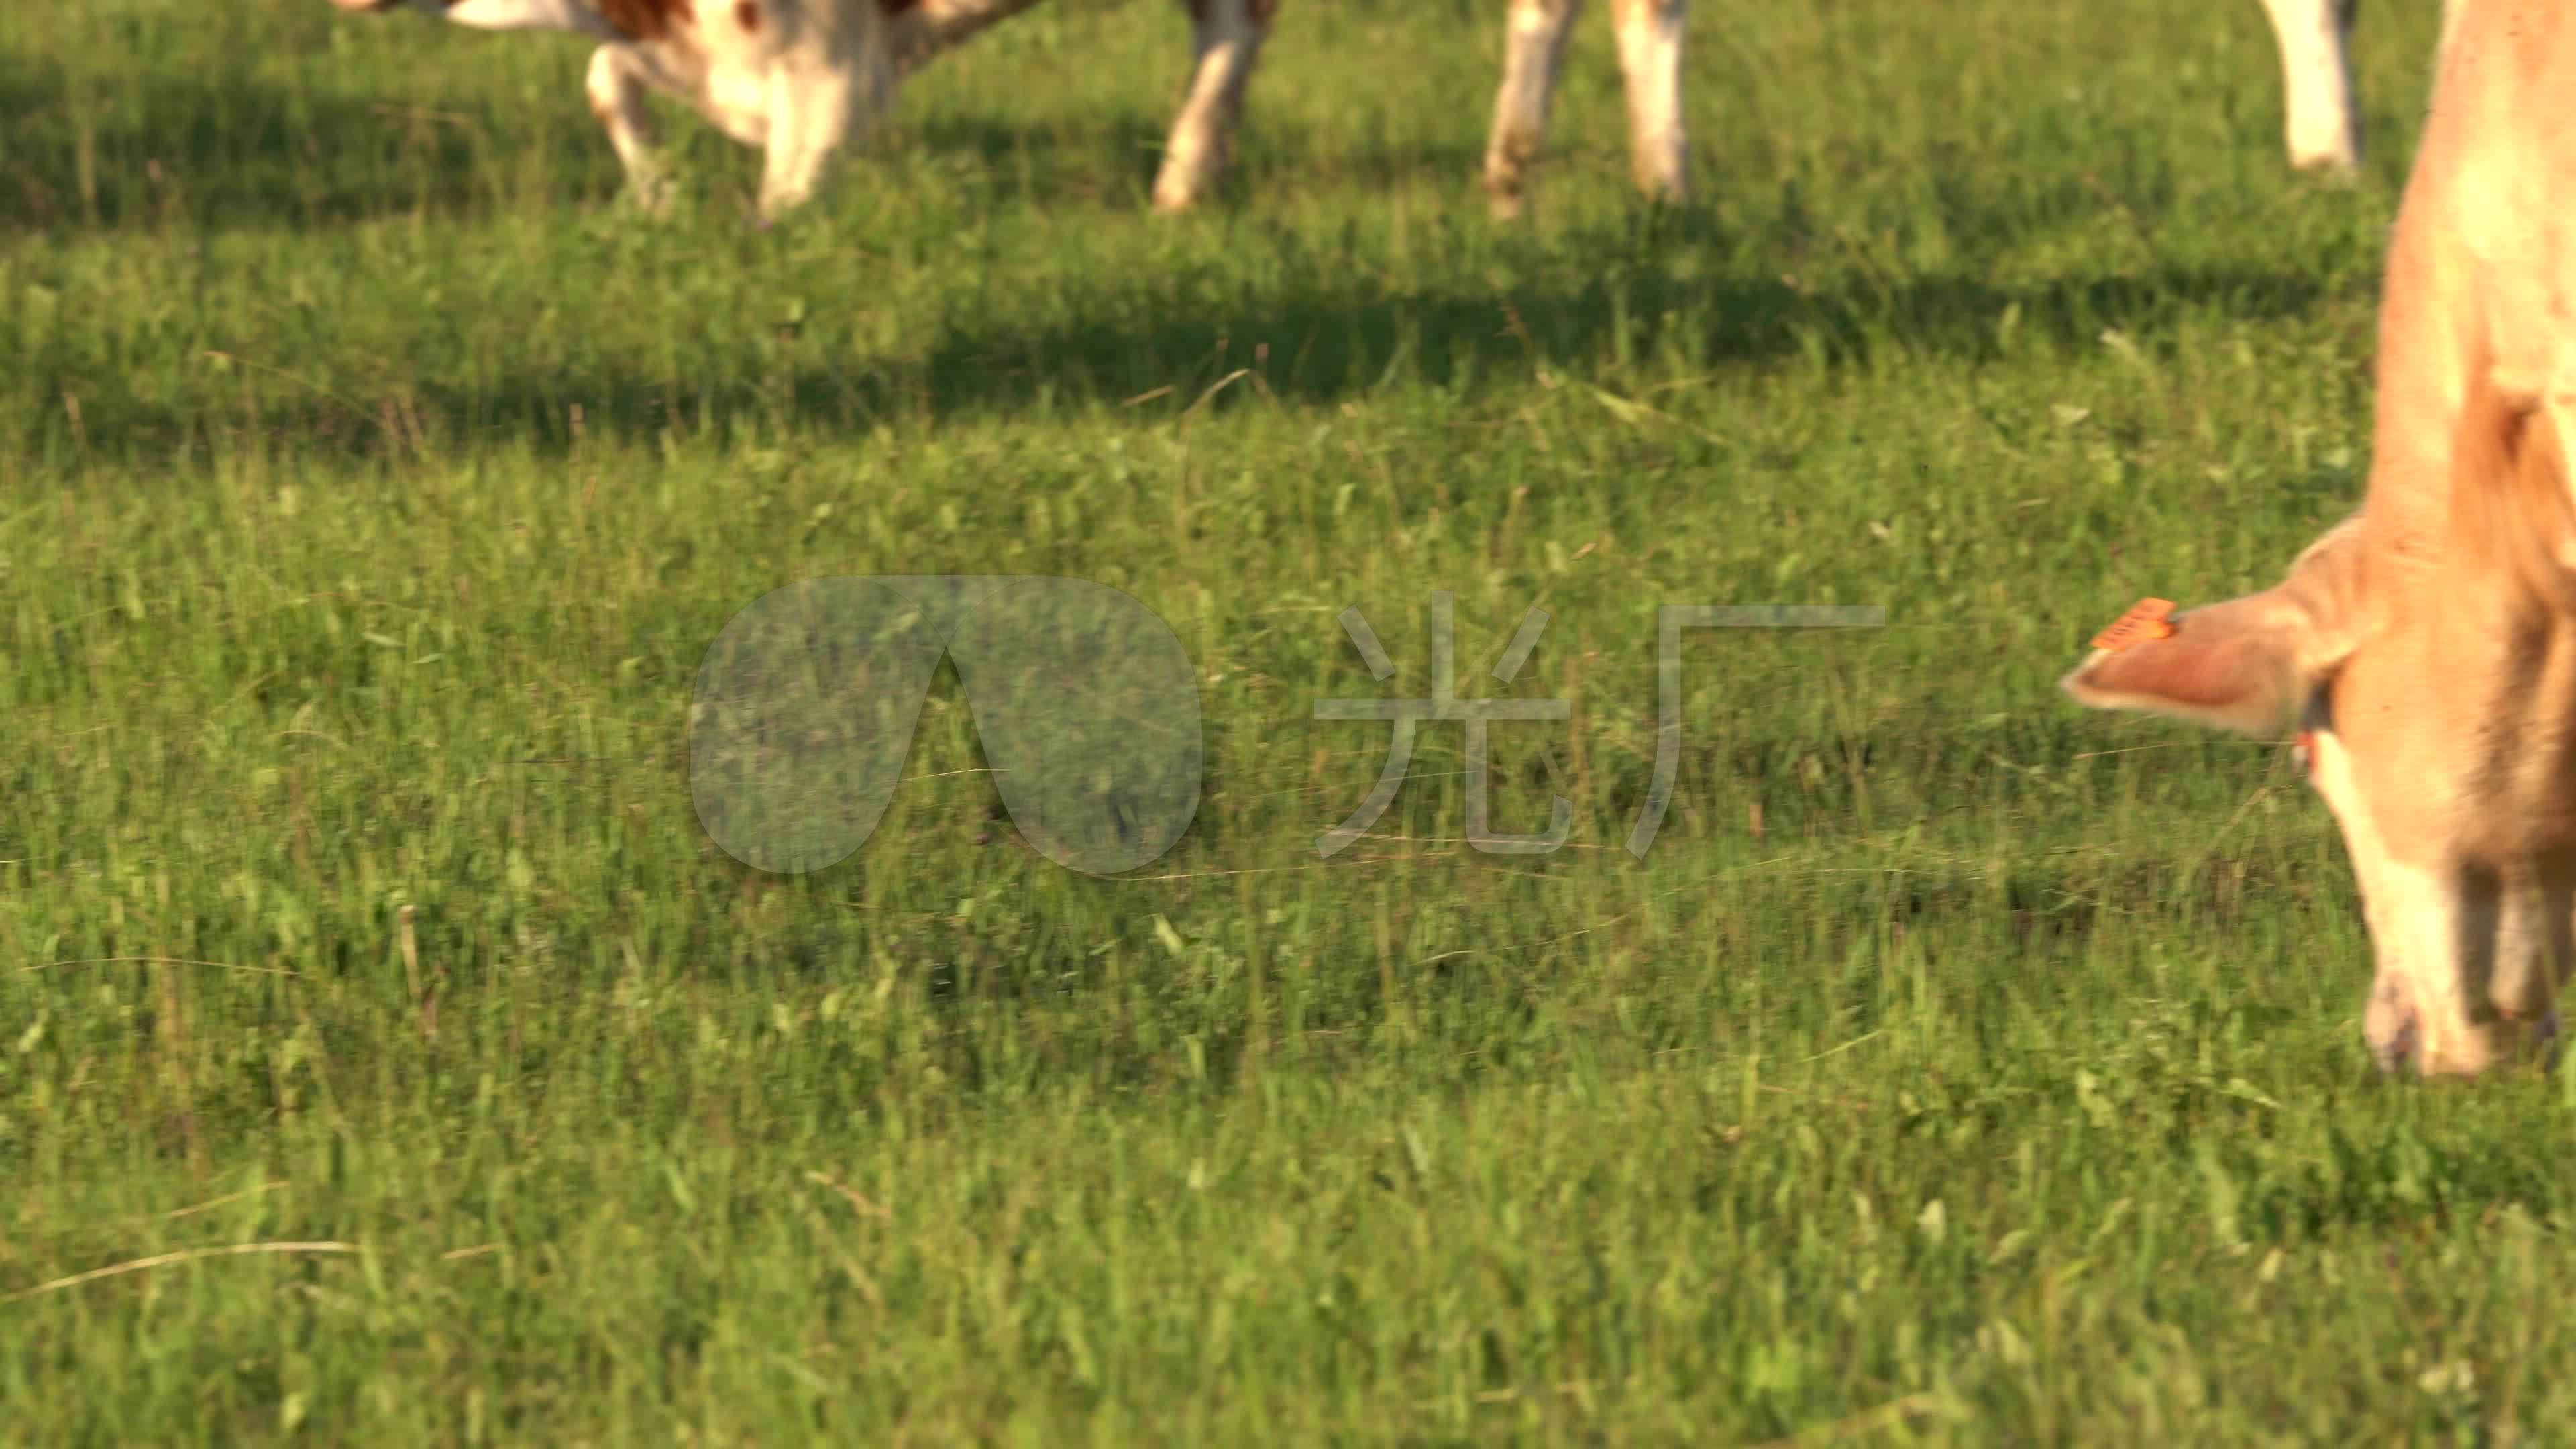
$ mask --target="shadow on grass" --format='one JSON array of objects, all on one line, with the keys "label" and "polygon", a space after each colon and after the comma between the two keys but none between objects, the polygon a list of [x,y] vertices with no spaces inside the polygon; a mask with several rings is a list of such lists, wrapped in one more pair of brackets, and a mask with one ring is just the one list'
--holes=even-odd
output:
[{"label": "shadow on grass", "polygon": [[[262,430],[364,455],[506,435],[543,453],[570,446],[572,406],[590,432],[650,440],[671,428],[725,440],[736,426],[828,434],[1147,398],[1130,415],[1141,421],[1169,420],[1237,369],[1253,369],[1261,386],[1231,386],[1207,406],[1238,406],[1261,390],[1288,406],[1330,405],[1396,385],[1468,395],[1498,376],[1526,376],[1535,365],[1578,376],[1624,357],[1694,367],[1803,360],[1819,370],[1859,368],[1917,357],[1980,358],[1998,353],[1998,319],[2016,307],[2020,335],[2070,350],[2090,348],[2114,325],[2151,350],[2158,331],[2202,312],[2256,321],[2295,315],[2318,303],[2328,284],[2304,277],[2216,269],[2074,279],[2015,289],[1961,276],[1805,293],[1780,280],[1739,275],[1685,280],[1647,270],[1603,270],[1578,288],[1477,293],[1447,286],[1394,292],[1352,277],[1322,274],[1195,310],[1174,300],[1169,278],[1143,268],[1104,280],[1070,313],[1024,321],[1003,307],[967,320],[907,356],[845,355],[783,335],[778,318],[746,317],[682,375],[615,355],[505,372],[480,385],[397,369],[373,382],[334,381],[332,394],[280,387],[261,407]],[[158,450],[244,422],[237,395],[211,385],[201,407],[137,398],[118,378],[36,356],[23,360],[45,394],[80,394],[89,437],[108,452]],[[30,410],[25,441],[45,457],[60,452],[58,410]]]},{"label": "shadow on grass", "polygon": [[[179,221],[202,228],[342,225],[389,214],[461,215],[523,190],[515,160],[535,150],[547,154],[550,198],[565,207],[614,195],[620,180],[613,154],[572,86],[555,106],[497,110],[485,99],[419,103],[280,87],[212,61],[194,70],[167,69],[141,87],[0,58],[0,115],[10,119],[0,146],[0,234],[65,227],[125,228]],[[914,162],[986,173],[996,195],[1023,202],[1146,204],[1171,118],[1159,109],[1160,90],[1111,116],[1085,115],[1078,125],[1005,122],[952,101],[929,108],[899,102],[875,140],[858,145],[833,184],[860,190],[883,184],[883,167]],[[1294,157],[1321,154],[1325,177],[1392,188],[1435,167],[1469,199],[1473,155],[1413,146],[1343,156],[1293,124],[1247,126],[1215,202],[1240,206],[1310,174]],[[680,104],[658,97],[652,108],[686,180],[697,186],[748,185],[756,166],[718,175],[741,152]],[[472,64],[471,52],[442,49],[440,65]]]},{"label": "shadow on grass", "polygon": [[[899,104],[882,138],[863,149],[864,160],[843,170],[835,185],[868,187],[867,168],[901,156],[946,170],[981,169],[996,195],[1019,203],[1112,205],[1142,210],[1164,157],[1171,116],[1141,104],[1108,116],[1087,116],[1079,127],[1007,121],[950,104],[926,114]],[[1479,187],[1482,147],[1429,140],[1349,147],[1342,138],[1284,119],[1267,125],[1256,117],[1245,122],[1207,208],[1258,213],[1267,205],[1316,187],[1382,193],[1429,184],[1460,208],[1481,212],[1487,204]],[[1571,182],[1570,163],[1558,161],[1541,181]],[[1104,169],[1101,157],[1118,158]]]}]

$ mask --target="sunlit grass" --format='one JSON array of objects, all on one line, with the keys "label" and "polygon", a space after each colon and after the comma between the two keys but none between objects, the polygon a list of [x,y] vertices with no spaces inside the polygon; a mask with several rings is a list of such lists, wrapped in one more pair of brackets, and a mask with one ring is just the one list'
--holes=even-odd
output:
[{"label": "sunlit grass", "polygon": [[[2196,601],[2264,583],[2360,493],[2378,257],[2422,102],[2433,9],[2364,17],[2371,174],[2340,189],[2285,174],[2274,57],[2257,7],[1803,5],[1703,14],[1692,42],[1700,200],[1648,215],[1626,193],[1615,66],[1597,15],[1578,41],[1532,228],[1489,225],[1471,183],[1500,42],[1488,4],[1290,6],[1256,85],[1238,173],[1205,215],[1158,220],[1143,203],[1187,28],[1164,4],[1066,4],[939,62],[813,212],[767,234],[745,224],[754,159],[674,115],[689,202],[667,223],[632,217],[579,97],[580,44],[337,16],[317,0],[119,1],[0,11],[0,966],[0,1438],[26,1443],[1760,1441],[1809,1429],[1904,1443],[2554,1442],[2568,1420],[2561,1090],[2536,1076],[2447,1092],[2377,1084],[2358,1042],[2367,945],[2333,828],[2273,748],[2076,711],[2052,687],[2090,634],[2142,593]],[[799,576],[939,572],[1061,573],[1122,588],[1169,622],[1202,679],[1207,786],[1191,833],[1126,879],[1065,872],[992,820],[970,715],[944,672],[893,807],[854,860],[807,878],[759,877],[715,849],[689,800],[687,697],[704,649],[738,608]],[[1496,728],[1496,829],[1540,829],[1551,792],[1575,802],[1572,840],[1546,857],[1467,849],[1460,732],[1429,725],[1410,782],[1367,839],[1324,861],[1314,847],[1375,779],[1387,727],[1313,720],[1315,699],[1428,694],[1430,592],[1454,591],[1465,698],[1534,603],[1552,617],[1510,693],[1572,700],[1569,723]],[[1883,631],[1689,637],[1679,789],[1646,859],[1622,850],[1653,771],[1659,605],[1875,604]],[[1335,619],[1356,605],[1397,666],[1376,682]],[[60,1283],[160,1255],[259,1242],[354,1247],[181,1259]]]}]

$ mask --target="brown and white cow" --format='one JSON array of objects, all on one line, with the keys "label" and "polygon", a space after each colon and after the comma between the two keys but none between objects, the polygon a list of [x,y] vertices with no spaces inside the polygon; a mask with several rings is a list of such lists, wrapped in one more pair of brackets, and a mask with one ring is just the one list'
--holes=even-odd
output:
[{"label": "brown and white cow", "polygon": [[2564,453],[2576,390],[2576,134],[2564,97],[2576,91],[2576,11],[2548,0],[2460,0],[2448,14],[2430,113],[2393,235],[2380,310],[2374,455],[2362,507],[2304,552],[2277,588],[2190,612],[2094,652],[2064,684],[2090,707],[2145,710],[2255,734],[2297,727],[2309,776],[2337,818],[2357,874],[2378,967],[2363,1019],[2367,1041],[2384,1068],[2411,1063],[2426,1075],[2474,1075],[2555,1034],[2555,1001],[2576,945],[2576,503]]}]

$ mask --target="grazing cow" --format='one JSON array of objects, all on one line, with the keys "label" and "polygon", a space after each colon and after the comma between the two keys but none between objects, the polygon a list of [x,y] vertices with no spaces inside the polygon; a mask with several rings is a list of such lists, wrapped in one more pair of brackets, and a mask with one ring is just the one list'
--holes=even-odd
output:
[{"label": "grazing cow", "polygon": [[2277,587],[2174,617],[2124,620],[2063,683],[2088,707],[2145,710],[2254,734],[2297,728],[2303,767],[2337,819],[2358,877],[2378,972],[2364,1011],[2365,1038],[2384,1070],[2410,1064],[2426,1075],[2472,1076],[2555,1035],[2555,998],[2576,949],[2576,505],[2565,455],[2576,397],[2576,220],[2576,131],[2564,121],[2565,96],[2576,90],[2576,9],[2532,0],[2460,0],[2447,17],[2429,116],[2391,240],[2379,321],[2373,461],[2361,508],[2305,550]]},{"label": "grazing cow", "polygon": [[[590,106],[604,126],[639,201],[659,208],[668,192],[644,98],[656,89],[690,104],[728,137],[765,151],[758,207],[771,219],[809,198],[833,154],[864,131],[892,102],[899,76],[943,49],[1039,0],[331,0],[339,9],[365,12],[410,8],[475,28],[563,30],[599,39],[586,79]],[[1185,0],[1195,24],[1198,60],[1192,84],[1172,131],[1153,197],[1163,210],[1186,210],[1206,192],[1223,163],[1226,144],[1277,0]]]},{"label": "grazing cow", "polygon": [[[561,29],[598,38],[586,88],[639,200],[658,207],[667,192],[643,98],[656,89],[689,103],[728,136],[766,151],[760,210],[770,218],[808,198],[831,156],[891,105],[899,78],[944,49],[1041,0],[331,0],[344,11],[414,9],[481,29]],[[1152,199],[1164,211],[1186,210],[1206,193],[1224,162],[1244,92],[1279,0],[1182,0],[1194,22],[1197,59],[1188,94],[1173,125]],[[2360,140],[2345,51],[2355,0],[2264,0],[2278,39],[2285,78],[2288,152],[2297,167],[2348,170],[2357,163]],[[1634,179],[1646,194],[1679,199],[1688,183],[1682,66],[1687,0],[1610,0],[1627,95]],[[1508,0],[1507,56],[1483,168],[1483,184],[1498,216],[1521,215],[1566,42],[1583,0]]]}]

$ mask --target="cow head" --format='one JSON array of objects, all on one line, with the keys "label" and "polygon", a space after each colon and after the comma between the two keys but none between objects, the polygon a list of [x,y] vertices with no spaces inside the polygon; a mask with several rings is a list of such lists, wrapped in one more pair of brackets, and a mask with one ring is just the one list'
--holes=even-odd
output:
[{"label": "cow head", "polygon": [[2254,735],[2296,729],[2301,763],[2338,822],[2358,878],[2379,972],[2365,1010],[2365,1037],[2384,1070],[2410,1064],[2425,1075],[2473,1076],[2554,1030],[2553,997],[2576,952],[2576,574],[2567,567],[2576,530],[2555,410],[2496,381],[2473,376],[2448,456],[2448,508],[2404,532],[2359,513],[2310,546],[2276,588],[2180,615],[2168,627],[2105,640],[2062,686],[2090,708],[2145,711]]}]

